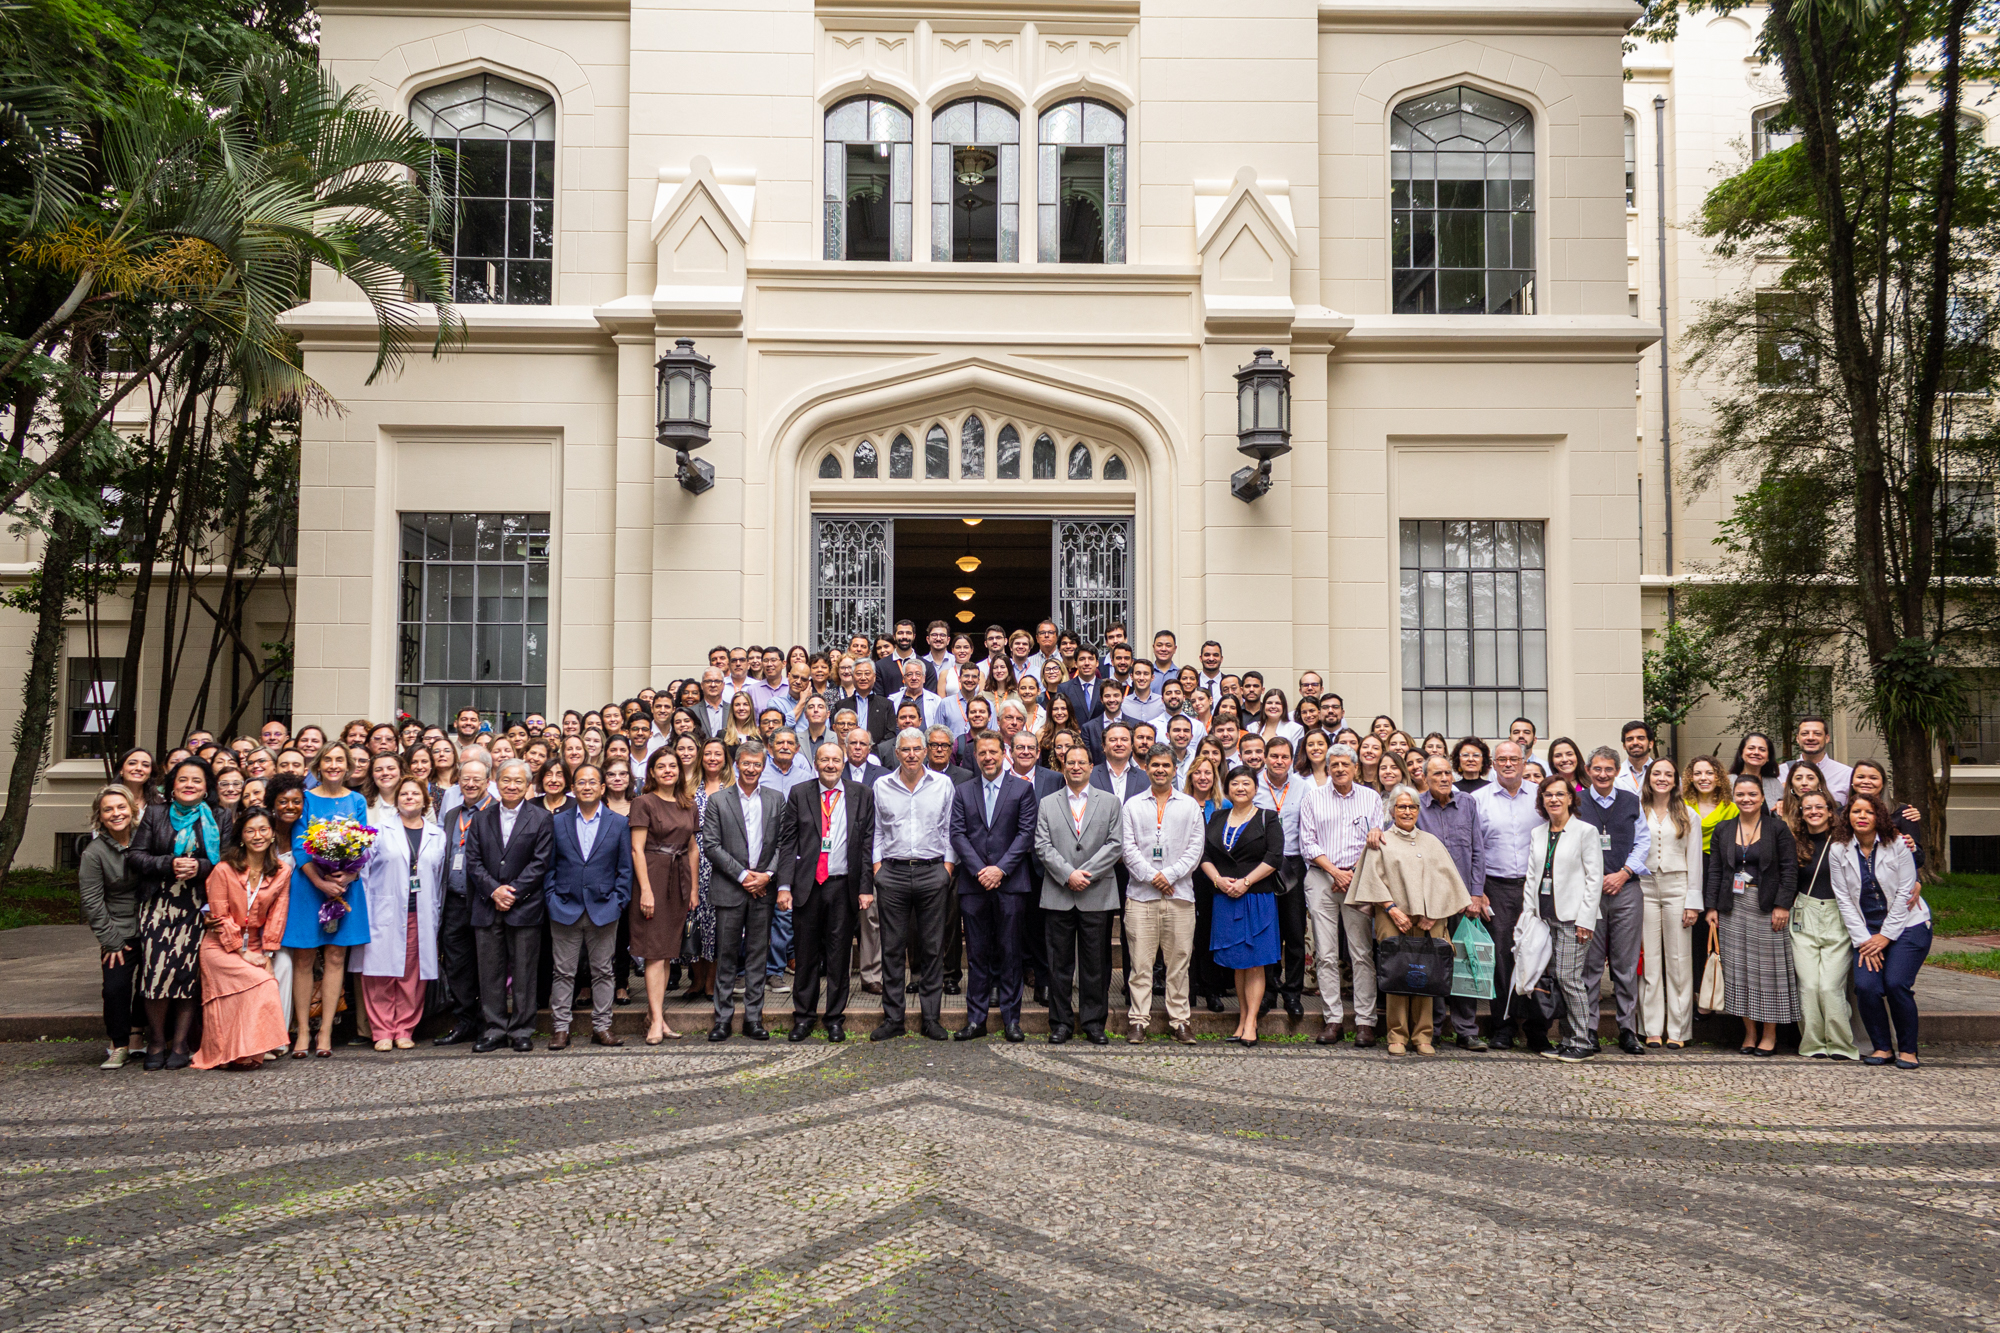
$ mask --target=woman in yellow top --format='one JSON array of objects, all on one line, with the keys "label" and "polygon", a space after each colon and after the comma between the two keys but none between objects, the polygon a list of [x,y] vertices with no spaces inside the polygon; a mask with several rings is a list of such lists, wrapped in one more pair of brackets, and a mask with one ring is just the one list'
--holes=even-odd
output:
[{"label": "woman in yellow top", "polygon": [[[1699,816],[1703,857],[1709,855],[1714,830],[1723,821],[1735,818],[1741,813],[1729,795],[1729,782],[1720,764],[1711,756],[1699,756],[1689,761],[1682,789],[1683,800]],[[1690,976],[1699,984],[1710,956],[1708,928],[1698,926],[1689,932]]]}]

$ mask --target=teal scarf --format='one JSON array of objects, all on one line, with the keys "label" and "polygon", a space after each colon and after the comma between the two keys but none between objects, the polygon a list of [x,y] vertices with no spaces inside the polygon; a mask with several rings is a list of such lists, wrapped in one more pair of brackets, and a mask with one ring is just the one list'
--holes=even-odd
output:
[{"label": "teal scarf", "polygon": [[174,851],[175,856],[190,856],[199,854],[212,864],[220,862],[219,829],[213,810],[205,801],[186,807],[177,801],[169,805],[169,819],[175,832]]}]

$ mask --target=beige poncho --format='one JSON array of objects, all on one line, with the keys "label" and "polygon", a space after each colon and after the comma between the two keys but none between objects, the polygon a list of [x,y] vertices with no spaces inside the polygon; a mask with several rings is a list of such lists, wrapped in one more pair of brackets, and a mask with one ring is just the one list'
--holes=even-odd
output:
[{"label": "beige poncho", "polygon": [[1471,900],[1445,845],[1435,836],[1418,828],[1406,833],[1392,826],[1384,830],[1381,848],[1367,851],[1347,900],[1350,905],[1392,902],[1411,918],[1442,919],[1465,910]]}]

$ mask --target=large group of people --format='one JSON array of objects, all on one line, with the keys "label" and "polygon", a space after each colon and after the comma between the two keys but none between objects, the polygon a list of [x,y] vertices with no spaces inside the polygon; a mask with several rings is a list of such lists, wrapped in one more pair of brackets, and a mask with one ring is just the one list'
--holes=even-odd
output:
[{"label": "large group of people", "polygon": [[[1880,765],[1833,760],[1823,719],[1801,720],[1791,760],[1765,734],[1746,735],[1726,768],[1710,755],[1677,766],[1641,721],[1592,751],[1517,717],[1503,740],[1414,736],[1383,715],[1358,728],[1318,672],[1300,674],[1295,697],[1206,641],[1184,665],[1173,633],[1085,644],[1052,622],[982,637],[908,622],[827,650],[716,647],[699,673],[581,713],[348,723],[336,732],[271,719],[252,737],[191,736],[162,762],[135,748],[95,799],[79,877],[86,918],[101,944],[109,1069],[125,1064],[140,1020],[146,1068],[254,1068],[273,1058],[331,1057],[342,1013],[379,1050],[411,1049],[424,1018],[444,1019],[435,1044],[531,1051],[541,1006],[552,1011],[550,1049],[565,1048],[587,992],[591,1042],[619,1046],[612,1017],[641,977],[650,1045],[674,1039],[668,995],[706,1003],[708,1041],[767,1040],[766,1000],[789,996],[788,1040],[845,1040],[852,979],[881,1002],[869,1039],[1023,1040],[1022,1004],[1047,1005],[1049,1043],[1148,1040],[1157,993],[1171,1040],[1195,1042],[1194,1006],[1238,1015],[1228,1042],[1253,1048],[1269,1011],[1305,1020],[1310,983],[1320,1009],[1316,1042],[1431,1054],[1443,1040],[1469,1052],[1520,1046],[1568,1062],[1596,1056],[1607,1018],[1628,1055],[1687,1045],[1698,1004],[1742,1019],[1745,1055],[1772,1056],[1783,1024],[1797,1025],[1801,1055],[1918,1067],[1918,1013],[1911,987],[1931,944],[1914,810],[1889,804]],[[1475,988],[1414,987],[1377,952],[1445,949],[1472,918],[1492,942],[1487,1025]],[[375,830],[364,858],[326,853],[344,821]],[[1123,1033],[1111,1029],[1115,941],[1122,941]],[[964,992],[963,1025],[946,1029],[942,997]]]}]

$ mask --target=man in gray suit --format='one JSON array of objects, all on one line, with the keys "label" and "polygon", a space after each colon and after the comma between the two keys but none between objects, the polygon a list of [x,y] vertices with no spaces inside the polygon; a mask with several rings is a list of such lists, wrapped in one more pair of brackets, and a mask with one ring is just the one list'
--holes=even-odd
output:
[{"label": "man in gray suit", "polygon": [[700,842],[713,871],[709,894],[716,913],[717,943],[714,991],[715,1021],[707,1040],[721,1043],[731,1036],[737,941],[745,941],[744,972],[746,976],[743,1034],[762,1042],[770,1038],[761,1020],[776,885],[773,881],[778,859],[783,799],[774,788],[759,788],[766,754],[762,743],[749,737],[739,744],[736,755],[737,784],[725,788],[709,801]]},{"label": "man in gray suit", "polygon": [[[1049,1042],[1058,1045],[1069,1040],[1078,1025],[1092,1044],[1106,1045],[1112,920],[1119,903],[1114,868],[1120,860],[1121,803],[1112,793],[1091,784],[1092,765],[1088,749],[1076,744],[1064,755],[1064,788],[1045,797],[1039,805],[1035,844],[1043,874],[1040,900],[1047,933],[1047,950],[1051,969]],[[1077,1005],[1071,1008],[1072,979],[1078,986]]]}]

